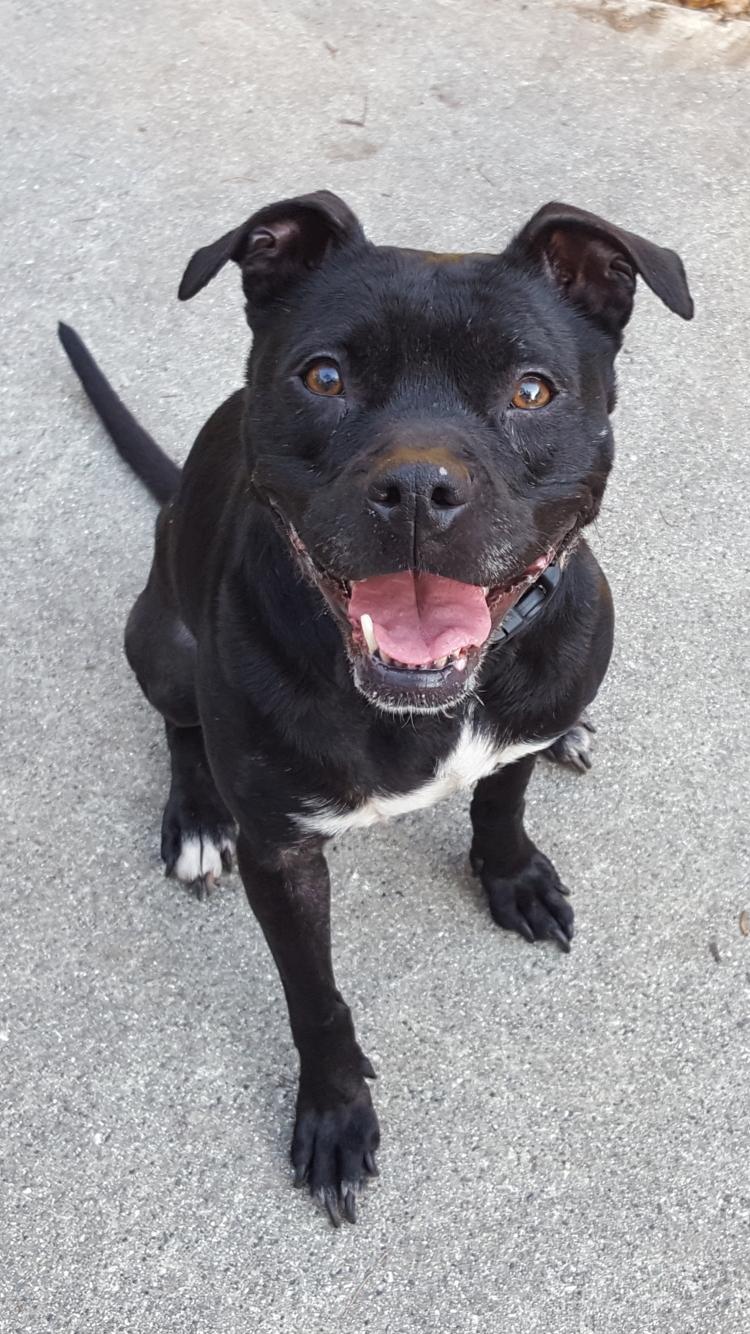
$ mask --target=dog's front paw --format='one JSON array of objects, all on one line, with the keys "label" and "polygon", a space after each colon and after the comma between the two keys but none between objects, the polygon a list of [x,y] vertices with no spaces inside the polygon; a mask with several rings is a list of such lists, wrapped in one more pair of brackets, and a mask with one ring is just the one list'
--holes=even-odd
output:
[{"label": "dog's front paw", "polygon": [[307,1183],[311,1194],[324,1206],[333,1225],[339,1227],[343,1217],[353,1224],[356,1220],[356,1200],[368,1177],[377,1175],[375,1155],[380,1139],[379,1125],[367,1085],[362,1082],[355,1093],[347,1098],[331,1099],[329,1105],[322,1105],[319,1095],[313,1102],[306,1094],[301,1081],[291,1153],[295,1185],[300,1186]]},{"label": "dog's front paw", "polygon": [[490,910],[495,921],[504,928],[516,932],[531,942],[547,939],[554,939],[563,951],[568,952],[574,932],[574,913],[567,899],[567,893],[551,861],[535,848],[531,857],[523,868],[512,876],[505,877],[492,874],[487,865],[475,864],[489,898]]}]

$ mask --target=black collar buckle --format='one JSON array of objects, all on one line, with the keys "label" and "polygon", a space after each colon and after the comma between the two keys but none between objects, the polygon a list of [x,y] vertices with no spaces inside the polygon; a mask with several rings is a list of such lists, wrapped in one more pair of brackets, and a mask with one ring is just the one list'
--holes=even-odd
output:
[{"label": "black collar buckle", "polygon": [[524,628],[539,614],[560,583],[562,573],[558,561],[553,561],[532,586],[524,593],[516,604],[508,610],[495,632],[493,647],[500,647]]}]

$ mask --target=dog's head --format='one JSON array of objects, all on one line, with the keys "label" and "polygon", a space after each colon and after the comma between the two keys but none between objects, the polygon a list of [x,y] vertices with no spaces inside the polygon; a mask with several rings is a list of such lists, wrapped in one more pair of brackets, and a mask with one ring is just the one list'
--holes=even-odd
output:
[{"label": "dog's head", "polygon": [[340,626],[356,684],[372,702],[391,711],[434,711],[452,705],[469,691],[504,616],[554,559],[561,560],[599,509],[614,451],[609,419],[615,400],[614,362],[632,307],[638,275],[673,312],[688,320],[693,306],[678,255],[574,207],[550,203],[535,214],[501,254],[444,255],[373,245],[346,204],[331,193],[321,192],[270,205],[191,258],[178,294],[188,300],[232,258],[240,267],[254,341],[249,363],[245,430],[248,465],[255,492],[272,508],[307,576],[313,580]]}]

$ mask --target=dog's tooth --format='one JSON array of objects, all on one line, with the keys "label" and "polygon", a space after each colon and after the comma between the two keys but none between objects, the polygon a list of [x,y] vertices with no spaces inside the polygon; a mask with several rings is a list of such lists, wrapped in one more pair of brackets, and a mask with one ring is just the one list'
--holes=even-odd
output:
[{"label": "dog's tooth", "polygon": [[379,652],[381,660],[385,665],[393,665],[393,660],[384,650],[380,649]]},{"label": "dog's tooth", "polygon": [[466,667],[466,657],[460,656],[455,659],[454,665],[457,671],[464,671]]},{"label": "dog's tooth", "polygon": [[434,661],[432,665],[435,668],[441,669],[445,666],[448,660],[447,655]]},{"label": "dog's tooth", "polygon": [[363,635],[370,653],[373,654],[378,650],[378,644],[372,619],[369,614],[365,613],[361,617],[360,623]]}]

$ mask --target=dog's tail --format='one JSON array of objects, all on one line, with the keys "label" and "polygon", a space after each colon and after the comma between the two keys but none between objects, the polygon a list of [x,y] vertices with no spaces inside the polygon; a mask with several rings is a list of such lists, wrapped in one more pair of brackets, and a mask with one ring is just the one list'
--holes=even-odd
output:
[{"label": "dog's tail", "polygon": [[161,505],[176,492],[180,479],[180,469],[161,449],[146,431],[142,428],[122,402],[76,332],[64,323],[58,323],[58,337],[88,397],[113,441],[118,452]]}]

